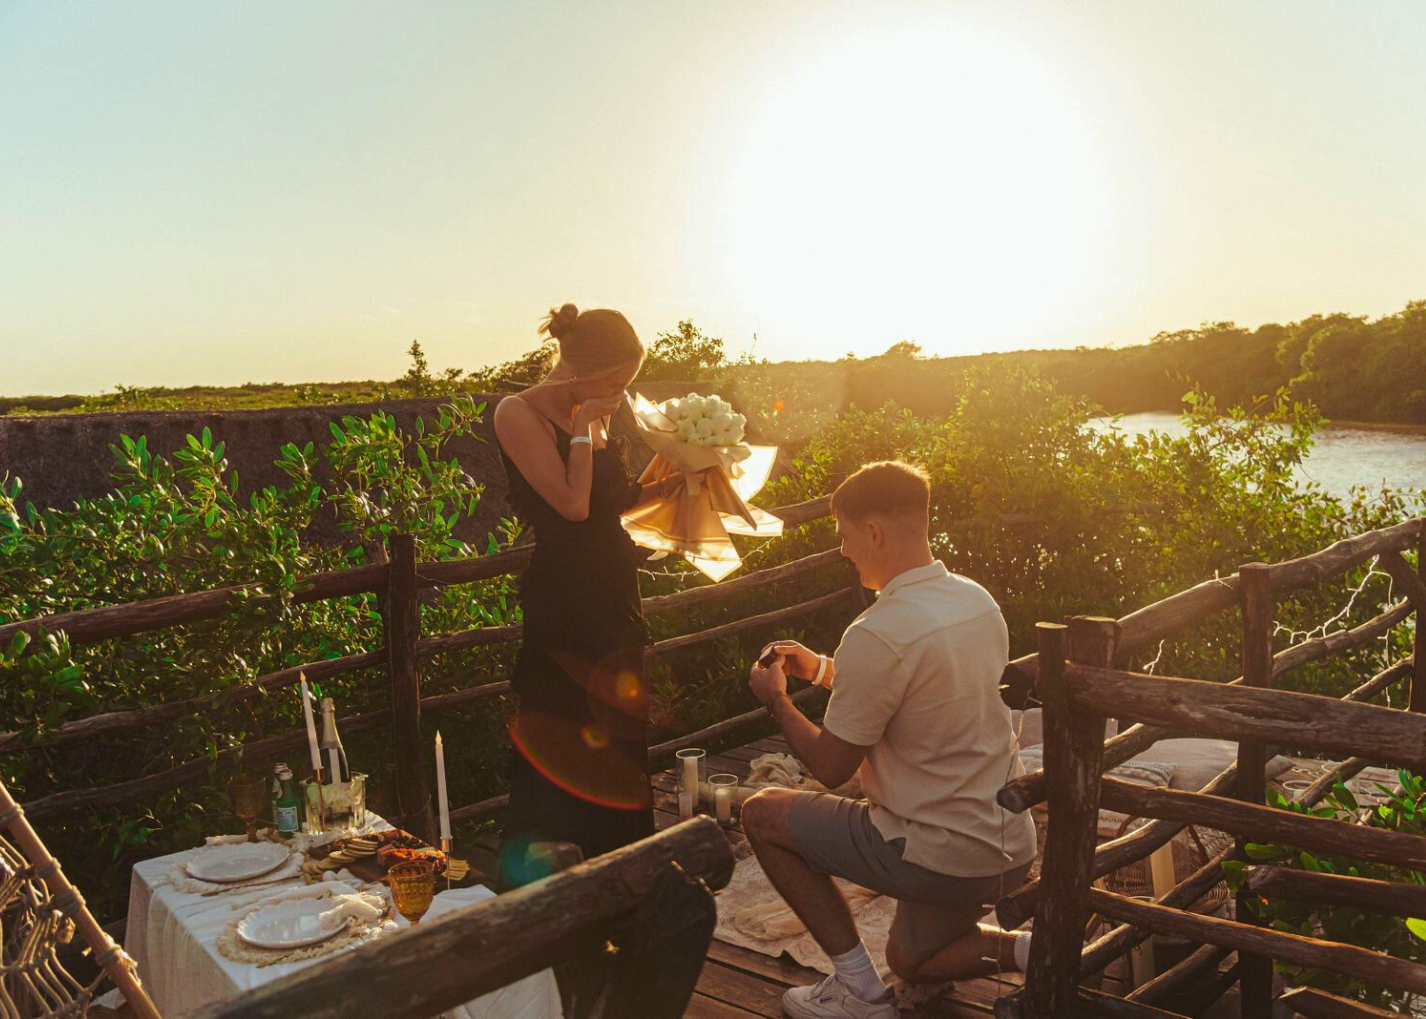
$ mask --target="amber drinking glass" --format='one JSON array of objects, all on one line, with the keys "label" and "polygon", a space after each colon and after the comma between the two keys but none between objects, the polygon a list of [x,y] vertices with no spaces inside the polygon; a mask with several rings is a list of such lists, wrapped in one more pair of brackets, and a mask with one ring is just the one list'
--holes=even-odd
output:
[{"label": "amber drinking glass", "polygon": [[429,908],[434,894],[435,880],[435,862],[426,860],[412,860],[393,865],[388,871],[387,880],[395,907],[412,926],[416,925]]},{"label": "amber drinking glass", "polygon": [[267,783],[263,776],[242,774],[235,777],[228,783],[228,792],[235,815],[245,823],[248,842],[256,842],[256,821],[268,804]]}]

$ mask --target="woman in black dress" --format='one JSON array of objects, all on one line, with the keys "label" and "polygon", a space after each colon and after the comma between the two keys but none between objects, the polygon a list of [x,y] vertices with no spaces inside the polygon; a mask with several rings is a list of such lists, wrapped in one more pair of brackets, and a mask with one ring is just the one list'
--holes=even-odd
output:
[{"label": "woman in black dress", "polygon": [[519,704],[511,724],[510,795],[502,862],[507,881],[517,885],[543,875],[525,856],[532,841],[575,842],[588,859],[654,833],[647,755],[648,697],[642,662],[647,633],[641,610],[637,566],[642,558],[620,523],[620,515],[645,494],[629,475],[622,447],[609,441],[608,422],[643,363],[644,347],[622,314],[608,310],[579,311],[568,303],[552,313],[541,330],[559,342],[559,363],[543,381],[498,403],[493,422],[508,478],[511,504],[536,537],[532,560],[518,583],[524,616],[523,642],[512,682]]}]

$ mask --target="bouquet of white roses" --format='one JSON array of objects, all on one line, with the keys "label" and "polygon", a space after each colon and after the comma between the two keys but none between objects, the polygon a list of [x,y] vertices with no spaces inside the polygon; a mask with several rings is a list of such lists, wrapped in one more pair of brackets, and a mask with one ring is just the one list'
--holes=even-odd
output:
[{"label": "bouquet of white roses", "polygon": [[769,536],[781,533],[782,520],[747,503],[766,482],[776,456],[776,447],[749,445],[743,441],[746,419],[717,395],[702,396],[692,393],[657,405],[637,394],[630,401],[641,436],[656,453],[638,480],[643,484],[673,481],[664,488],[670,493],[632,508],[622,515],[623,526],[637,544],[664,553],[679,553],[716,582],[734,570],[742,562],[729,534]]},{"label": "bouquet of white roses", "polygon": [[704,396],[691,392],[685,397],[668,400],[662,406],[662,412],[676,427],[678,437],[682,441],[702,446],[735,446],[743,441],[746,417],[733,411],[731,404],[716,395]]}]

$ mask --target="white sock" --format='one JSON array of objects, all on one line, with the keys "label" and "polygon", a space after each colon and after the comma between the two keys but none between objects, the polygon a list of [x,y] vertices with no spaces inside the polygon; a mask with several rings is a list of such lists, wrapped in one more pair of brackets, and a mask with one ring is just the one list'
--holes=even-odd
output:
[{"label": "white sock", "polygon": [[830,956],[838,979],[850,990],[853,995],[865,1002],[876,1001],[888,990],[875,969],[863,942],[859,941],[854,948],[842,954]]},{"label": "white sock", "polygon": [[1014,932],[1013,959],[1016,969],[1022,972],[1026,971],[1028,967],[1031,939],[1032,935],[1028,932]]}]

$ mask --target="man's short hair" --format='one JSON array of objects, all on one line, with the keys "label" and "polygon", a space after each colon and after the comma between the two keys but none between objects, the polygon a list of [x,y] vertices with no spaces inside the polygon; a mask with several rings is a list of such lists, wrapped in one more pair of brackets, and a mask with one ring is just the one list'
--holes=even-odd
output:
[{"label": "man's short hair", "polygon": [[920,467],[901,461],[882,461],[865,465],[845,479],[831,495],[830,512],[858,524],[873,516],[916,518],[923,521],[929,519],[930,485],[928,474]]}]

